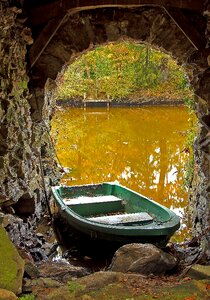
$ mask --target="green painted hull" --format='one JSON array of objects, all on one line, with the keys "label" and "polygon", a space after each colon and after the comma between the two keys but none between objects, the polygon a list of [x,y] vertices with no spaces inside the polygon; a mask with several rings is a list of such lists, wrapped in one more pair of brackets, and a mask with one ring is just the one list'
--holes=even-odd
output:
[{"label": "green painted hull", "polygon": [[[163,246],[167,243],[170,238],[179,227],[180,223],[179,217],[173,212],[167,208],[127,188],[117,184],[111,183],[101,183],[103,184],[75,186],[58,186],[52,187],[52,192],[60,214],[65,221],[75,230],[80,233],[85,237],[89,237],[95,240],[110,241],[116,243],[123,244],[136,242],[143,243],[151,243]],[[137,222],[126,224],[104,224],[96,221],[90,220],[90,217],[109,214],[114,214],[117,212],[121,212],[127,214],[145,213],[151,215],[153,220]],[[79,197],[99,197],[103,195],[116,197],[123,201],[114,201],[106,203],[105,202],[83,204],[79,203],[77,205],[65,204],[65,199],[75,199]]]}]

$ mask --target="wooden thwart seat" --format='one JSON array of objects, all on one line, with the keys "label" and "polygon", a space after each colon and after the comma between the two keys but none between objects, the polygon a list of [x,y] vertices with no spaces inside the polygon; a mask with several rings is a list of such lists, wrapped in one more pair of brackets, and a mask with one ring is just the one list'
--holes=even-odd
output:
[{"label": "wooden thwart seat", "polygon": [[133,223],[142,222],[142,223],[146,222],[150,222],[154,219],[147,213],[145,212],[141,212],[139,213],[121,214],[108,216],[94,217],[88,218],[88,220],[98,222],[100,223],[113,225],[114,224],[126,224]]},{"label": "wooden thwart seat", "polygon": [[96,196],[92,197],[86,196],[81,196],[76,198],[68,199],[70,198],[64,199],[64,203],[67,205],[72,205],[89,204],[99,203],[116,202],[116,201],[118,202],[123,200],[113,195],[106,195],[104,196]]}]

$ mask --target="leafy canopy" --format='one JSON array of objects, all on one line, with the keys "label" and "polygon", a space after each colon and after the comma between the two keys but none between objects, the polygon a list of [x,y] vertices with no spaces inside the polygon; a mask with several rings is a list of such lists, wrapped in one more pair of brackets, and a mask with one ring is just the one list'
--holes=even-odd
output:
[{"label": "leafy canopy", "polygon": [[131,43],[132,42],[121,42],[113,44],[109,44],[105,46],[100,46],[93,50],[83,55],[70,65],[68,67],[63,75],[59,78],[58,82],[57,99],[81,98],[92,99],[113,99],[120,100],[124,98],[132,100],[143,98],[156,98],[180,100],[184,99],[189,100],[193,98],[193,94],[190,88],[188,79],[182,67],[177,65],[176,61],[166,54],[160,51],[148,47],[148,45]]}]

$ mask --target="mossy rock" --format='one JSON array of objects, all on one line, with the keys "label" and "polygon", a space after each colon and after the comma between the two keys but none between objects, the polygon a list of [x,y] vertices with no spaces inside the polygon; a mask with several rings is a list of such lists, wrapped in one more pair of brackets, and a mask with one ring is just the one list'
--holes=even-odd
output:
[{"label": "mossy rock", "polygon": [[5,289],[12,292],[17,295],[21,293],[22,289],[22,282],[24,270],[24,262],[20,256],[17,250],[13,244],[10,240],[5,230],[1,225],[0,227],[0,271],[0,287],[1,289]]},{"label": "mossy rock", "polygon": [[188,271],[187,275],[192,278],[195,279],[201,280],[204,279],[209,279],[210,281],[210,265],[201,265],[197,264],[193,266],[192,266],[190,270]]},{"label": "mossy rock", "polygon": [[3,289],[0,288],[0,300],[16,300],[18,299],[14,293],[10,291]]}]

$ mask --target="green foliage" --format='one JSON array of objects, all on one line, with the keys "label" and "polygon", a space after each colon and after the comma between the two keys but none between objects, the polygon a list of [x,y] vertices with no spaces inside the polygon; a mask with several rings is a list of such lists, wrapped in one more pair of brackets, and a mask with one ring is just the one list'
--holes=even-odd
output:
[{"label": "green foliage", "polygon": [[186,190],[189,190],[191,187],[193,179],[194,171],[194,156],[192,155],[191,154],[188,160],[185,165],[185,174],[184,181],[183,185]]},{"label": "green foliage", "polygon": [[195,111],[195,97],[191,96],[192,97],[184,96],[183,95],[183,100],[186,105],[191,111]]},{"label": "green foliage", "polygon": [[196,123],[188,132],[185,144],[185,149],[189,154],[188,160],[186,161],[184,169],[185,169],[185,174],[184,178],[183,187],[187,190],[189,190],[191,188],[193,179],[194,171],[195,160],[194,159],[193,147],[195,139],[198,133],[198,128]]},{"label": "green foliage", "polygon": [[190,90],[189,83],[184,71],[170,56],[159,51],[150,48],[142,44],[137,44],[129,42],[123,42],[99,47],[82,56],[69,66],[64,74],[58,81],[57,99],[84,97],[90,99],[118,99],[127,98],[134,99],[141,96],[181,100],[185,97],[191,101],[192,97],[192,91]]},{"label": "green foliage", "polygon": [[198,128],[197,124],[193,124],[191,128],[188,132],[185,144],[185,147],[189,149],[192,148],[196,137],[198,133]]},{"label": "green foliage", "polygon": [[36,300],[35,296],[31,294],[27,294],[29,295],[24,295],[18,298],[20,300]]}]

